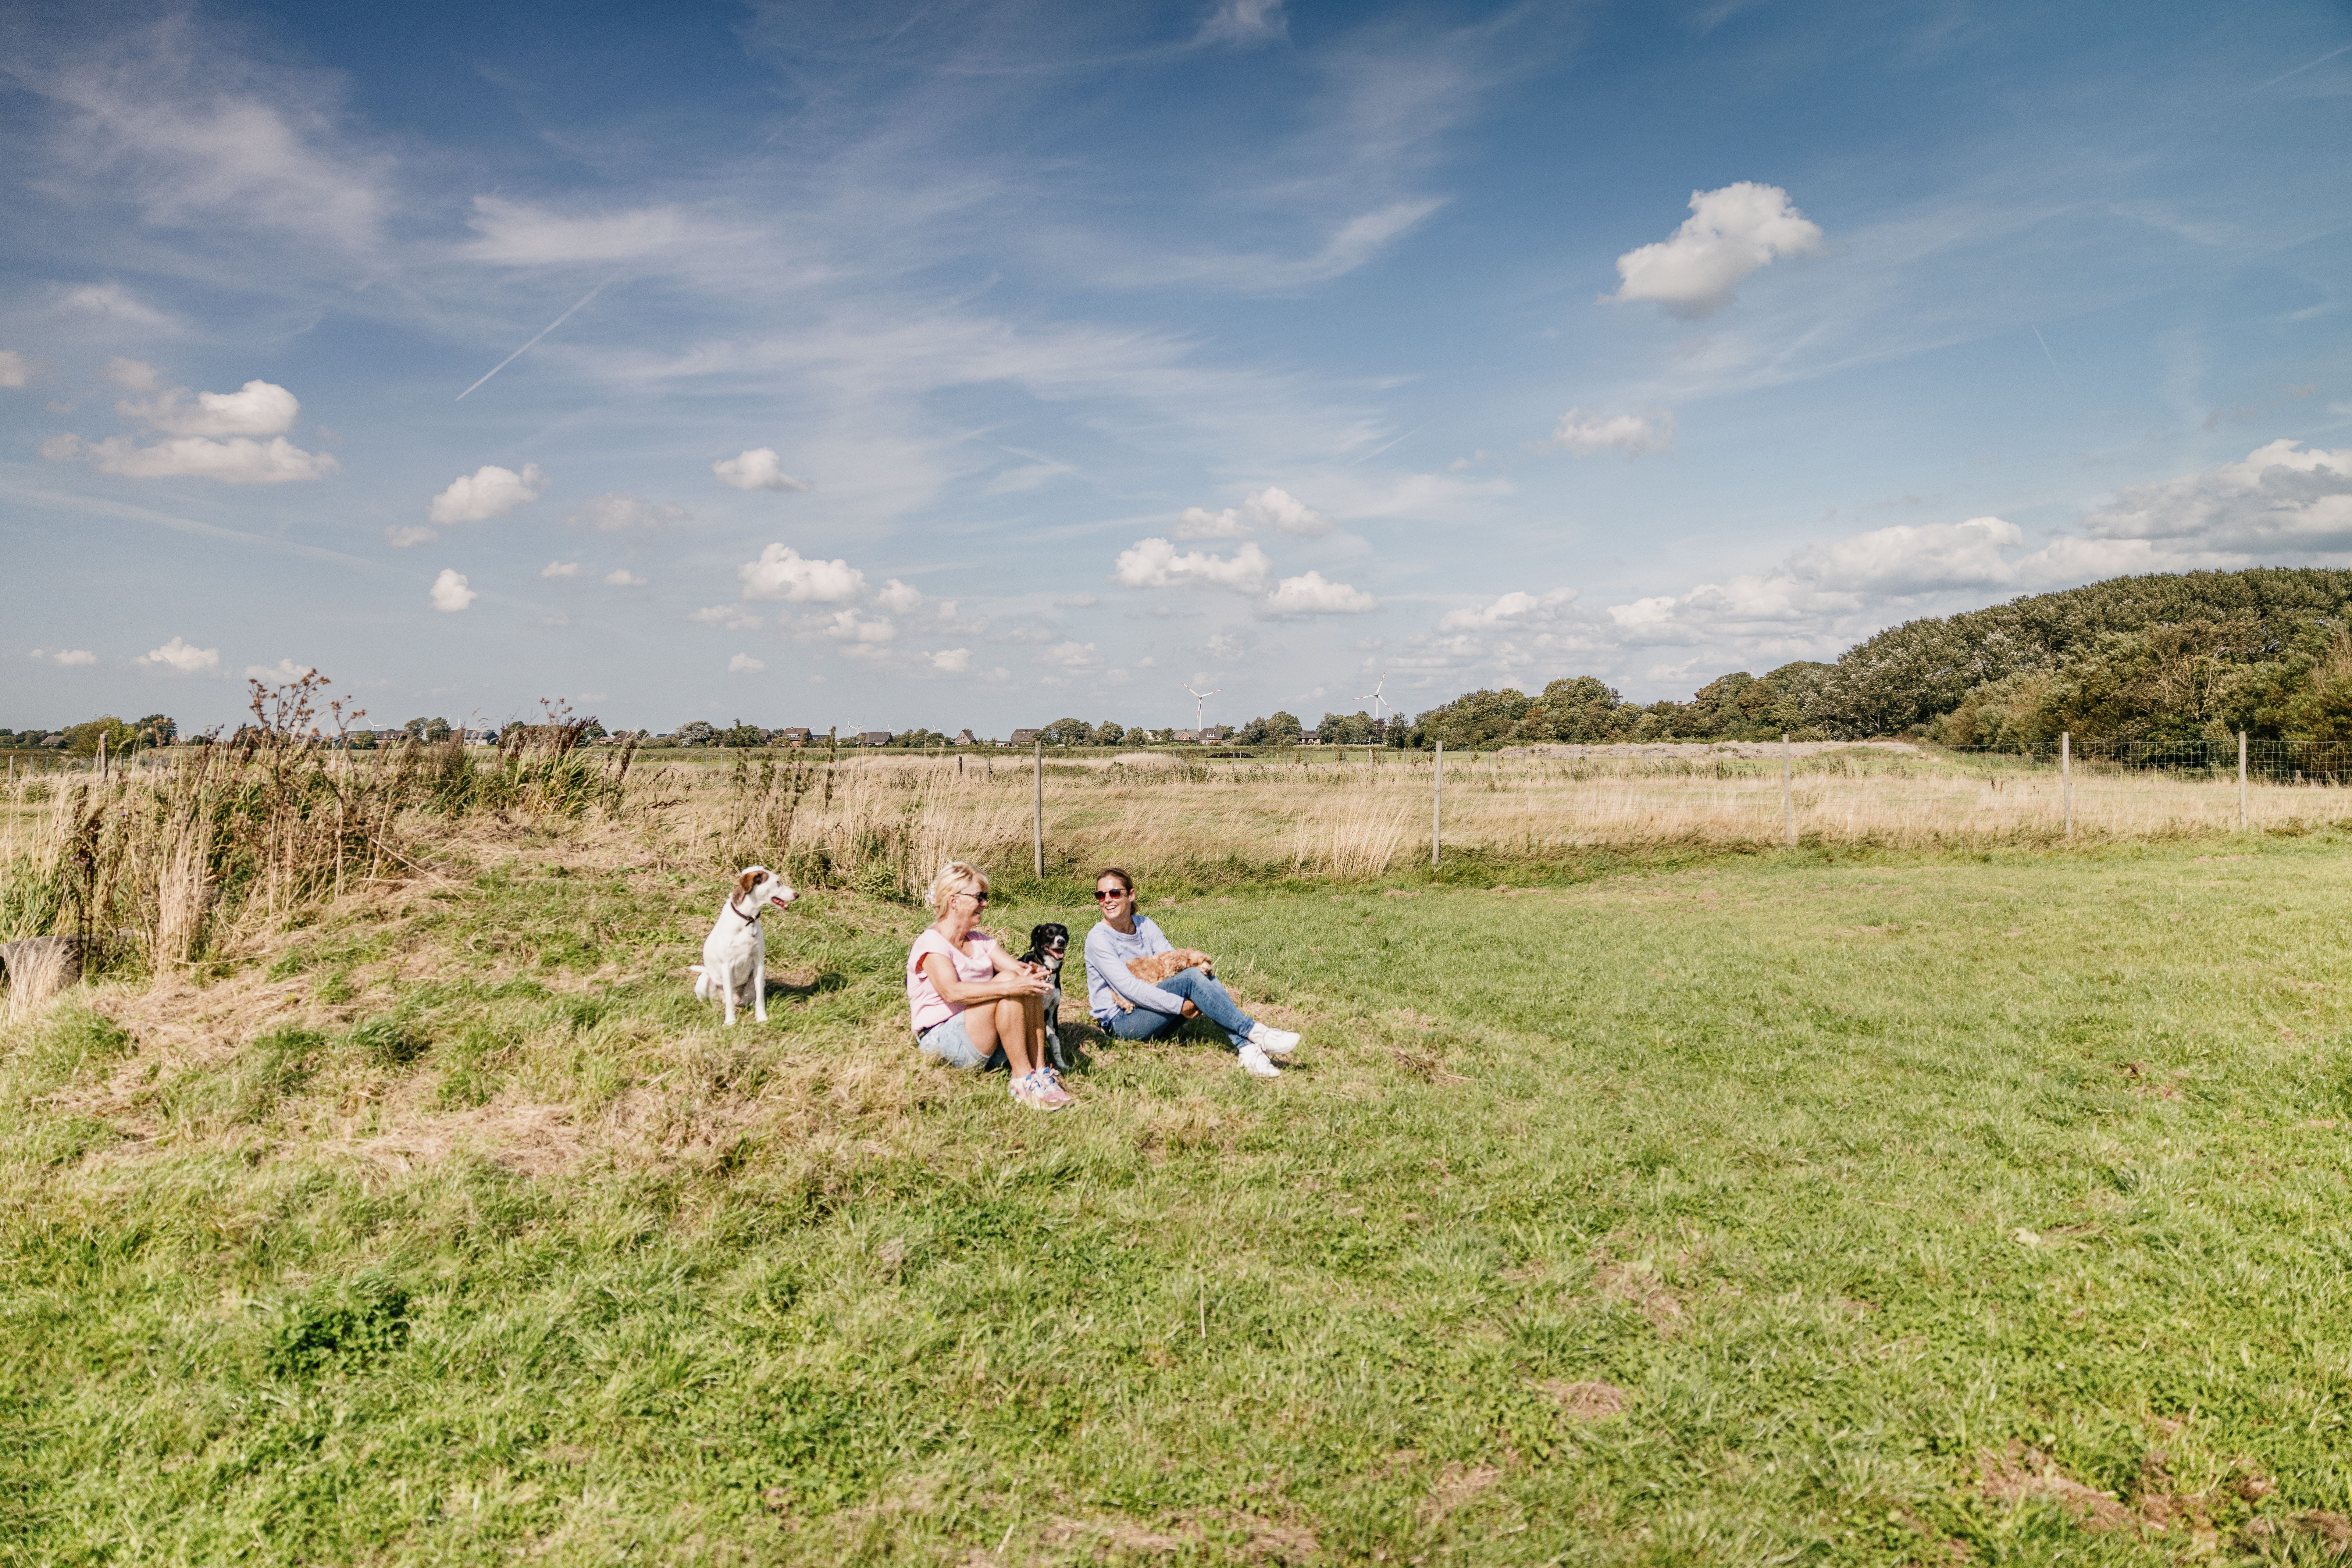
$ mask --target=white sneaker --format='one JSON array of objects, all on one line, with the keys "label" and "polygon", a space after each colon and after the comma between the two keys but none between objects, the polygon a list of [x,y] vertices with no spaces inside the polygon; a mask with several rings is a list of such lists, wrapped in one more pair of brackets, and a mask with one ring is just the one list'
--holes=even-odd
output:
[{"label": "white sneaker", "polygon": [[1263,1024],[1255,1024],[1247,1037],[1249,1043],[1260,1048],[1269,1058],[1286,1058],[1301,1042],[1301,1037],[1297,1033],[1271,1028]]},{"label": "white sneaker", "polygon": [[1274,1065],[1264,1049],[1254,1041],[1242,1045],[1238,1053],[1240,1063],[1244,1070],[1254,1076],[1264,1078],[1279,1077],[1280,1069]]}]

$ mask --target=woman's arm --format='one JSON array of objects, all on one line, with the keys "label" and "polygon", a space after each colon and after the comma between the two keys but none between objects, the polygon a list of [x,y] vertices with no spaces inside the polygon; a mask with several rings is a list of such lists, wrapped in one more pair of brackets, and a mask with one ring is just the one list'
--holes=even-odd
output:
[{"label": "woman's arm", "polygon": [[1048,988],[1045,978],[1015,962],[1010,973],[1000,973],[995,978],[979,982],[965,982],[959,978],[947,955],[933,951],[924,954],[921,970],[944,1001],[960,1007],[1012,997],[1044,994]]},{"label": "woman's arm", "polygon": [[[1108,925],[1099,922],[1087,935],[1085,952],[1089,972],[1137,1007],[1165,1015],[1181,1016],[1186,1005],[1183,999],[1136,978],[1122,959],[1113,953],[1108,936],[1097,942],[1097,933],[1108,931]],[[1160,951],[1165,950],[1164,938]]]},{"label": "woman's arm", "polygon": [[1031,967],[1012,955],[1004,944],[987,938],[988,957],[998,974],[1034,973]]}]

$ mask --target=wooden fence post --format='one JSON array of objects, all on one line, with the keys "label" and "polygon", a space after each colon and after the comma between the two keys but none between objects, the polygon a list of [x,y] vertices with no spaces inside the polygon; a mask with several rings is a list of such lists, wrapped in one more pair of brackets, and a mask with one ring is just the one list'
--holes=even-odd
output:
[{"label": "wooden fence post", "polygon": [[1439,866],[1441,855],[1442,798],[1444,747],[1441,740],[1436,745],[1433,778],[1432,852],[1432,867]]},{"label": "wooden fence post", "polygon": [[1794,848],[1798,844],[1798,833],[1793,805],[1792,775],[1792,755],[1790,733],[1783,732],[1783,783],[1785,837],[1788,847]]},{"label": "wooden fence post", "polygon": [[1033,852],[1034,875],[1042,880],[1044,868],[1042,816],[1042,776],[1044,742],[1041,734],[1035,742],[1033,809]]},{"label": "wooden fence post", "polygon": [[2242,730],[2238,736],[2238,785],[2239,827],[2242,832],[2248,827],[2248,789],[2247,733]]},{"label": "wooden fence post", "polygon": [[2062,731],[2061,762],[2062,767],[2062,803],[2064,836],[2071,838],[2073,831],[2071,792],[2071,733]]}]

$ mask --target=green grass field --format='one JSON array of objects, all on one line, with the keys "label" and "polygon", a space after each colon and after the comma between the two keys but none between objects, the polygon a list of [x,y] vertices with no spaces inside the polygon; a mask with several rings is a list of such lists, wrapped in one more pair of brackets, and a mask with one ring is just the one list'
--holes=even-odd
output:
[{"label": "green grass field", "polygon": [[[1308,1037],[1282,1079],[1252,1081],[1206,1039],[1097,1050],[1069,1112],[1046,1118],[914,1057],[897,987],[915,910],[829,892],[772,924],[771,969],[791,982],[768,1030],[721,1031],[677,979],[716,902],[706,879],[659,868],[576,869],[551,839],[466,879],[288,933],[271,959],[197,984],[105,982],[12,1037],[0,1077],[0,1561],[26,1563],[557,1562],[2001,1563],[2318,1561],[2352,1541],[2352,1299],[2345,1145],[2352,1118],[2346,842],[2319,837],[1963,859],[1744,858],[1531,889],[1201,893],[1146,903],[1177,941],[1211,949],[1244,998]],[[1091,915],[1035,903],[1000,911],[1003,928]]]}]

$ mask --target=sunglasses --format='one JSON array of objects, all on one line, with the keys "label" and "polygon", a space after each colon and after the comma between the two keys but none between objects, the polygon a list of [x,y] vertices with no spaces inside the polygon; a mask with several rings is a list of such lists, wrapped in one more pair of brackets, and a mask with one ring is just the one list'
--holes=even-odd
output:
[{"label": "sunglasses", "polygon": [[961,895],[972,900],[976,906],[985,906],[990,900],[990,896],[987,892],[974,893],[965,890]]},{"label": "sunglasses", "polygon": [[1097,890],[1095,896],[1098,902],[1114,900],[1130,896],[1131,889],[1118,889],[1110,890]]}]

